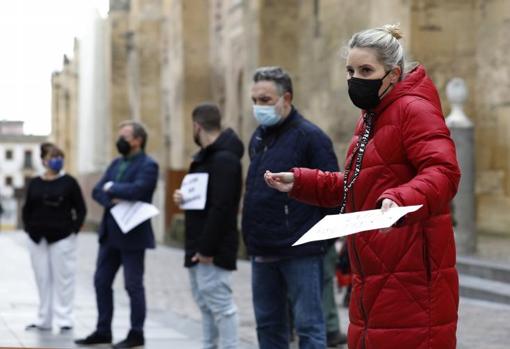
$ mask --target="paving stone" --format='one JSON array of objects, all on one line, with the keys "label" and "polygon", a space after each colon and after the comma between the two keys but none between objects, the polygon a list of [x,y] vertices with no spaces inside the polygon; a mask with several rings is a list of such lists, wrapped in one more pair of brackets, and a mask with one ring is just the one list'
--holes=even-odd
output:
[{"label": "paving stone", "polygon": [[[26,237],[22,232],[0,234],[0,255],[10,262],[0,265],[0,279],[2,283],[0,294],[0,346],[40,346],[48,348],[74,348],[73,339],[87,335],[94,329],[96,318],[96,308],[93,284],[93,276],[97,251],[97,236],[92,233],[81,233],[78,240],[79,254],[75,308],[75,327],[72,332],[60,335],[55,328],[52,332],[34,333],[24,330],[25,326],[34,320],[37,309],[37,294],[29,257],[25,245]],[[168,348],[191,349],[199,349],[201,336],[200,313],[192,298],[189,283],[187,271],[183,266],[183,250],[159,246],[158,248],[147,252],[145,281],[147,297],[148,315],[146,322],[146,348],[151,349]],[[510,307],[489,302],[481,302],[462,298],[460,304],[458,338],[458,349],[508,349],[510,341]],[[241,260],[233,277],[233,287],[235,300],[239,310],[241,344],[239,349],[253,349],[257,347],[255,325],[251,296],[251,272],[249,263]],[[114,342],[123,339],[129,327],[129,301],[124,289],[122,273],[119,273],[114,284],[115,310],[113,326]],[[340,308],[341,326],[345,332],[348,325],[348,316],[346,308]],[[341,301],[341,294],[337,294],[337,300]]]}]

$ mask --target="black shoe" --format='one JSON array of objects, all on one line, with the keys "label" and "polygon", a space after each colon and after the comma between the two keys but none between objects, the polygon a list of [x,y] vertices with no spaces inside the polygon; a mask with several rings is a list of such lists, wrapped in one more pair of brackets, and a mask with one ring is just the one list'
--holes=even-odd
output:
[{"label": "black shoe", "polygon": [[113,345],[113,349],[121,349],[130,348],[143,347],[144,345],[144,337],[143,332],[136,331],[132,330],[130,330],[126,338],[122,341]]},{"label": "black shoe", "polygon": [[40,331],[51,331],[51,327],[44,327],[34,324],[30,324],[25,327],[26,332],[27,331],[37,330]]},{"label": "black shoe", "polygon": [[330,347],[336,347],[340,345],[347,344],[347,336],[341,333],[340,331],[335,331],[337,332],[331,332],[327,333],[327,346]]},{"label": "black shoe", "polygon": [[61,326],[60,329],[60,333],[67,333],[72,331],[73,329],[73,327],[71,326]]},{"label": "black shoe", "polygon": [[107,344],[111,344],[112,342],[112,335],[110,334],[100,333],[96,331],[84,338],[75,340],[75,344],[80,345],[86,346],[86,345]]}]

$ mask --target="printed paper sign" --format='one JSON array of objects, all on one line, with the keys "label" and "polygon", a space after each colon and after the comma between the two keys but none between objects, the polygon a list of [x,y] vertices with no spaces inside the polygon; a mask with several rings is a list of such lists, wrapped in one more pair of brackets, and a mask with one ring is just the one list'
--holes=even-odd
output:
[{"label": "printed paper sign", "polygon": [[362,211],[344,214],[328,215],[317,223],[299,239],[292,245],[294,246],[313,241],[323,240],[345,236],[369,230],[388,228],[394,224],[402,217],[407,214],[418,210],[422,205],[412,206],[394,207],[383,213],[381,209]]},{"label": "printed paper sign", "polygon": [[186,210],[204,210],[206,203],[209,173],[193,173],[191,174],[187,174],[184,178],[180,189],[182,193],[183,197],[183,202],[180,206],[181,209]]},{"label": "printed paper sign", "polygon": [[122,201],[115,205],[110,211],[115,220],[119,226],[122,232],[126,234],[134,228],[143,222],[159,214],[159,210],[155,206],[151,204],[139,201]]}]

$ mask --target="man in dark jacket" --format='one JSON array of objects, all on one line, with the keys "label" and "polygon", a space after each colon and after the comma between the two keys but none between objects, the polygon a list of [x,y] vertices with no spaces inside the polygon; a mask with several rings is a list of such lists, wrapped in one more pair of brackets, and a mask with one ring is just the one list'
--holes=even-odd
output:
[{"label": "man in dark jacket", "polygon": [[[232,271],[236,269],[236,261],[238,246],[237,218],[242,185],[242,175],[241,160],[244,150],[243,144],[232,129],[221,130],[221,114],[216,104],[204,103],[197,106],[192,112],[194,141],[201,149],[194,157],[189,170],[189,174],[208,173],[205,209],[185,211],[185,267],[189,268],[189,272],[193,296],[202,313],[203,338],[204,348],[238,349],[238,338],[237,329],[238,325],[237,310],[233,300],[230,279]],[[174,194],[174,201],[180,205],[187,199],[179,189]]]},{"label": "man in dark jacket", "polygon": [[313,242],[295,247],[291,245],[325,215],[320,208],[304,204],[291,199],[286,195],[268,187],[263,178],[266,170],[277,172],[303,165],[328,171],[338,171],[338,165],[331,141],[318,127],[307,120],[292,105],[293,90],[290,76],[279,67],[265,67],[256,70],[252,87],[253,113],[260,126],[255,130],[249,145],[250,165],[247,176],[243,210],[243,233],[248,252],[252,258],[252,280],[253,300],[260,349],[288,347],[287,303],[291,308],[301,348],[326,348],[325,323],[321,306],[323,257],[327,244],[323,242]]},{"label": "man in dark jacket", "polygon": [[131,317],[131,328],[126,339],[116,344],[113,348],[129,348],[144,345],[143,327],[146,313],[146,307],[144,287],[143,282],[145,249],[155,247],[154,236],[150,220],[143,222],[126,233],[123,233],[110,212],[111,208],[121,200],[146,202],[151,204],[158,177],[158,164],[144,152],[147,137],[147,133],[142,125],[133,121],[126,121],[120,125],[118,139],[116,145],[119,152],[122,156],[114,160],[108,168],[105,174],[93,189],[92,196],[104,209],[103,218],[99,228],[99,240],[100,244],[94,278],[98,315],[96,330],[88,337],[74,341],[79,345],[90,345],[111,343],[112,339],[111,327],[113,314],[113,298],[112,285],[116,274],[120,267],[123,267],[125,286],[130,299]]}]

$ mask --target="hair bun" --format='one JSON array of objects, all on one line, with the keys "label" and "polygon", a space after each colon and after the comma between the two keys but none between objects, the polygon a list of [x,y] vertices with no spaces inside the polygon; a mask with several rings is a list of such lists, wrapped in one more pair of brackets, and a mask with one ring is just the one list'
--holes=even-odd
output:
[{"label": "hair bun", "polygon": [[382,29],[390,34],[396,39],[398,40],[402,38],[403,36],[402,32],[400,28],[400,24],[398,23],[396,24],[387,24],[382,26]]}]

